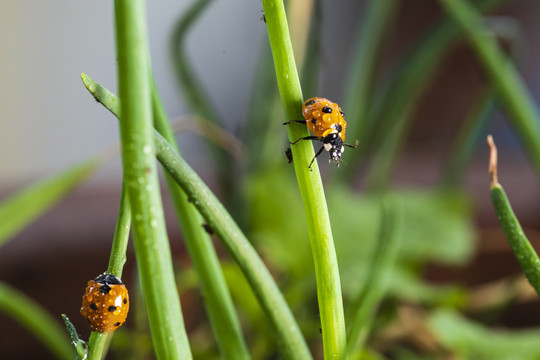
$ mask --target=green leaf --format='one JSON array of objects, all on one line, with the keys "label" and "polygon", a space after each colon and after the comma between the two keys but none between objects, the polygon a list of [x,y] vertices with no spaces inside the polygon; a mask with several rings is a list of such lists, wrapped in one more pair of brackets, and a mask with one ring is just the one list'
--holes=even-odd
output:
[{"label": "green leaf", "polygon": [[472,221],[472,210],[470,201],[465,194],[458,191],[436,191],[414,191],[402,192],[405,207],[404,228],[402,254],[404,259],[417,261],[424,260],[434,261],[446,264],[463,264],[470,259],[475,247],[475,238]]},{"label": "green leaf", "polygon": [[72,167],[47,179],[38,182],[18,192],[3,200],[0,204],[0,245],[7,241],[62,199],[72,190],[78,186],[90,176],[103,162],[103,157],[97,157],[84,163]]},{"label": "green leaf", "polygon": [[491,330],[479,324],[466,319],[456,312],[452,310],[445,309],[435,312],[428,321],[431,328],[446,347],[453,350],[456,358],[482,360],[535,360],[540,358],[540,328],[529,329],[525,330]]},{"label": "green leaf", "polygon": [[61,326],[60,323],[38,304],[28,297],[9,285],[4,283],[0,283],[0,311],[11,318],[25,328],[48,348],[58,359],[73,360],[73,350],[69,344],[69,339],[65,331]]},{"label": "green leaf", "polygon": [[69,319],[65,314],[60,314],[64,322],[71,339],[71,343],[75,352],[75,356],[76,360],[84,360],[87,355],[86,345],[84,341],[80,339],[78,333],[76,329]]}]

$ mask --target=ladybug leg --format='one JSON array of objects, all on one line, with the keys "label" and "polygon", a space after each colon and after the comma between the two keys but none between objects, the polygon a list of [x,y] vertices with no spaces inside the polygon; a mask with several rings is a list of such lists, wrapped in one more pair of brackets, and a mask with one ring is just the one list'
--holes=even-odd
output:
[{"label": "ladybug leg", "polygon": [[309,165],[310,172],[312,169],[311,167],[315,159],[321,154],[324,149],[324,146],[322,146],[318,151],[314,157],[311,161]]},{"label": "ladybug leg", "polygon": [[298,120],[292,119],[294,120],[291,120],[287,122],[282,123],[282,125],[286,125],[290,124],[294,122],[301,124],[306,124],[306,121],[304,120]]},{"label": "ladybug leg", "polygon": [[349,144],[345,143],[342,144],[345,146],[346,146],[350,148],[357,148],[358,144],[359,146],[359,142],[360,141],[356,140],[354,145]]},{"label": "ladybug leg", "polygon": [[297,143],[301,140],[320,140],[320,138],[316,136],[306,136],[308,137],[304,137],[300,138],[293,142],[290,142],[291,145],[293,145]]}]

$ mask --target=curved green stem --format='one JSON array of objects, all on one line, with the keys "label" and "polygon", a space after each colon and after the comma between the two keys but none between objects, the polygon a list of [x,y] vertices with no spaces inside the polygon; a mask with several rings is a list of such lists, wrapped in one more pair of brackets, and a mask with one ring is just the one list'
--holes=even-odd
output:
[{"label": "curved green stem", "polygon": [[121,102],[122,121],[120,125],[122,145],[122,158],[125,184],[133,216],[133,239],[142,290],[145,300],[154,348],[159,359],[192,359],[191,352],[185,329],[173,270],[172,261],[163,213],[152,138],[152,113],[149,56],[146,31],[145,4],[144,0],[115,0],[116,36],[119,86]]},{"label": "curved green stem", "polygon": [[[309,141],[302,141],[291,147],[297,179],[304,205],[310,241],[314,259],[318,298],[323,340],[324,355],[326,359],[336,359],[342,357],[345,349],[345,328],[339,271],[324,192],[317,162],[313,163],[312,170],[308,167],[314,155],[313,146]],[[291,43],[284,6],[282,0],[263,0],[263,6],[265,14],[269,40],[272,52],[279,91],[286,119],[302,119],[301,111],[303,98]],[[307,127],[301,124],[292,124],[286,127],[291,142],[308,135]]]}]

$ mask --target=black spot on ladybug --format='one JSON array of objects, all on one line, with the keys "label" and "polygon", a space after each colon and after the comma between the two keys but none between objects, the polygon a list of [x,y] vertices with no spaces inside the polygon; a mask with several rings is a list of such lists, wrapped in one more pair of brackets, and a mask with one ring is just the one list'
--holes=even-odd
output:
[{"label": "black spot on ladybug", "polygon": [[316,124],[316,119],[314,118],[311,120],[312,124]]},{"label": "black spot on ladybug", "polygon": [[124,304],[127,304],[128,300],[127,302],[127,298],[124,298],[123,301]]},{"label": "black spot on ladybug", "polygon": [[98,309],[96,304],[95,303],[91,303],[89,306],[93,311],[94,309],[94,311]]},{"label": "black spot on ladybug", "polygon": [[213,235],[214,233],[212,229],[208,224],[204,223],[203,222],[202,226],[206,232],[210,235]]},{"label": "black spot on ladybug", "polygon": [[105,284],[101,286],[100,286],[99,290],[104,294],[108,294],[109,293],[111,289],[109,285]]},{"label": "black spot on ladybug", "polygon": [[112,312],[116,311],[117,307],[112,305],[108,307],[108,311],[111,312]]},{"label": "black spot on ladybug", "polygon": [[116,327],[120,326],[122,323],[121,322],[117,322],[113,325]]},{"label": "black spot on ladybug", "polygon": [[315,100],[309,100],[311,101],[307,101],[305,104],[305,106],[309,106],[315,103],[317,101]]},{"label": "black spot on ladybug", "polygon": [[330,107],[323,107],[322,110],[323,113],[332,113],[332,108]]}]

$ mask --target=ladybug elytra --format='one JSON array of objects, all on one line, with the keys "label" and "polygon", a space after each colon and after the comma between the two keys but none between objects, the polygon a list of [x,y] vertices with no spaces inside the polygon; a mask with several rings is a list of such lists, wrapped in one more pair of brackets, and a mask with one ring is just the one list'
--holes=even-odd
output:
[{"label": "ladybug elytra", "polygon": [[103,274],[88,282],[82,300],[81,314],[86,318],[90,325],[91,330],[94,331],[107,333],[115,330],[125,322],[129,309],[129,295],[126,287],[119,278],[111,274]]},{"label": "ladybug elytra", "polygon": [[339,166],[344,150],[344,146],[356,148],[358,143],[352,145],[345,143],[345,133],[347,124],[345,120],[345,116],[339,105],[325,98],[315,97],[309,99],[302,104],[302,113],[305,120],[294,120],[284,123],[284,125],[294,122],[304,124],[306,124],[313,135],[297,139],[289,144],[293,145],[302,140],[316,140],[321,141],[323,145],[309,164],[310,169],[315,159],[325,150],[329,153],[331,162],[335,162]]}]

